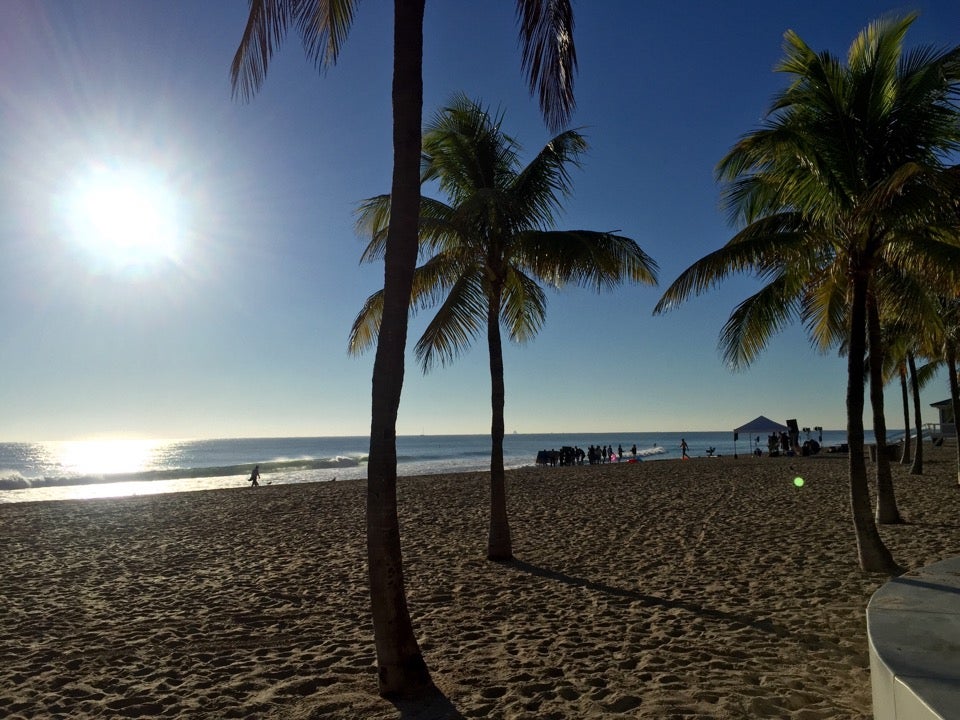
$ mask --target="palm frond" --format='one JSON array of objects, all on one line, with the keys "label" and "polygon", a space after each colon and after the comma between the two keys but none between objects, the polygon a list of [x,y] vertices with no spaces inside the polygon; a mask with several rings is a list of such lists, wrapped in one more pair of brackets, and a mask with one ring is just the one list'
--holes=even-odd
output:
[{"label": "palm frond", "polygon": [[[410,310],[411,316],[442,301],[447,290],[454,285],[464,274],[464,270],[455,257],[439,254],[415,269],[411,291]],[[361,354],[374,344],[378,336],[383,312],[383,289],[368,297],[352,325],[348,342],[348,353],[354,355]]]},{"label": "palm frond", "polygon": [[780,276],[738,305],[722,328],[719,342],[725,362],[733,369],[740,369],[746,367],[765,349],[769,338],[787,326],[798,310],[798,300],[795,291],[785,276]]},{"label": "palm frond", "polygon": [[301,10],[298,15],[297,28],[301,35],[307,55],[320,68],[335,65],[342,47],[349,33],[354,17],[355,10],[358,0],[313,0],[299,3]]},{"label": "palm frond", "polygon": [[340,49],[351,27],[357,0],[250,0],[250,10],[242,38],[231,64],[230,75],[233,95],[249,101],[261,87],[274,52],[284,38],[290,26],[294,25],[300,34],[307,57],[320,71],[336,63]]},{"label": "palm frond", "polygon": [[848,279],[842,266],[831,264],[813,276],[813,281],[809,283],[803,297],[800,318],[815,348],[823,354],[831,348],[842,346],[849,331],[849,292]]},{"label": "palm frond", "polygon": [[658,266],[655,260],[646,254],[634,240],[611,233],[583,230],[530,231],[517,234],[514,255],[516,264],[528,269],[537,277],[558,287],[571,283],[584,287],[593,287],[598,291],[615,287],[625,281],[656,285]]},{"label": "palm frond", "polygon": [[524,218],[524,223],[527,227],[546,228],[552,226],[554,221],[554,212],[560,208],[562,199],[570,195],[572,191],[572,181],[569,167],[581,167],[581,158],[588,148],[586,140],[577,130],[569,130],[552,138],[529,164],[513,177],[507,190],[512,202],[514,216]]},{"label": "palm frond", "polygon": [[391,207],[391,198],[389,194],[371,197],[361,201],[356,211],[355,232],[362,237],[369,237],[370,241],[361,255],[360,263],[367,263],[382,259],[385,254]]},{"label": "palm frond", "polygon": [[503,294],[501,300],[501,321],[506,328],[512,341],[520,343],[526,342],[533,338],[542,327],[546,316],[546,295],[535,279],[528,276],[514,266],[508,270],[504,283]]},{"label": "palm frond", "polygon": [[371,347],[377,340],[383,313],[384,291],[379,290],[368,297],[353,323],[350,331],[347,350],[349,355],[357,355],[361,354]]},{"label": "palm frond", "polygon": [[707,255],[686,269],[666,290],[654,309],[654,314],[660,314],[673,308],[693,295],[699,295],[715,286],[731,275],[753,271],[760,272],[784,266],[787,257],[798,263],[803,254],[817,253],[818,247],[808,247],[810,240],[816,240],[818,236],[814,233],[804,231],[803,217],[795,213],[789,212],[758,219],[739,232],[723,247]]},{"label": "palm frond", "polygon": [[918,383],[920,389],[925,389],[933,380],[937,379],[939,371],[943,365],[942,361],[932,361],[917,367],[916,375]]},{"label": "palm frond", "polygon": [[482,276],[477,273],[461,275],[449,290],[446,297],[415,346],[415,353],[425,373],[437,364],[443,365],[451,362],[467,349],[475,337],[482,332],[486,325],[487,304]]},{"label": "palm frond", "polygon": [[250,0],[250,10],[241,41],[232,61],[230,72],[232,91],[235,98],[239,94],[243,100],[249,101],[262,85],[265,78],[268,66],[275,49],[285,37],[288,26],[291,21],[293,3],[287,0]]},{"label": "palm frond", "polygon": [[540,107],[548,126],[555,131],[565,125],[575,106],[573,87],[577,61],[573,37],[574,24],[571,0],[517,0],[517,14],[519,22],[519,36],[522,49],[522,67],[528,76],[530,93],[538,96]]}]

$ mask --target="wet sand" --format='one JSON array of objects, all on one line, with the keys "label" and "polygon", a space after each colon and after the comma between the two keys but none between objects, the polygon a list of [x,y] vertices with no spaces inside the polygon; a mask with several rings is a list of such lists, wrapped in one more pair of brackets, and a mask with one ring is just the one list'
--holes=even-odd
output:
[{"label": "wet sand", "polygon": [[[870,718],[872,709],[864,608],[885,577],[860,573],[850,517],[845,457],[825,455],[813,458],[723,458],[513,471],[507,476],[515,561],[503,565],[485,561],[489,485],[484,473],[400,479],[399,495],[408,599],[416,631],[442,697],[429,706],[396,705],[378,697],[365,567],[364,481],[264,487],[113,499],[0,505],[0,608],[0,716],[14,718],[456,718]],[[925,475],[917,477],[894,465],[898,502],[908,524],[880,529],[898,562],[912,569],[960,553],[955,448],[927,449]]]}]

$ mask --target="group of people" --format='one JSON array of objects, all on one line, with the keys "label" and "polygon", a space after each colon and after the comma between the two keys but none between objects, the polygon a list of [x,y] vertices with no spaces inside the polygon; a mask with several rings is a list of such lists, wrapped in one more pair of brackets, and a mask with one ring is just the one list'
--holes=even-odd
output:
[{"label": "group of people", "polygon": [[[616,451],[611,444],[610,446],[589,446],[587,456],[589,464],[599,464],[611,462],[618,462],[624,459],[624,451],[622,445],[618,445]],[[632,458],[636,459],[637,451],[637,446],[634,444],[631,449]]]},{"label": "group of people", "polygon": [[[816,454],[820,451],[822,445],[816,440],[808,439],[801,445],[799,441],[799,433],[778,432],[769,435],[767,443],[769,456],[774,457],[779,455],[790,456],[800,455],[805,456]],[[760,438],[756,437],[757,447],[754,454],[760,455]]]},{"label": "group of people", "polygon": [[[550,450],[542,450],[538,452],[536,463],[540,466],[582,465],[585,461],[591,465],[613,462],[618,462],[624,459],[624,451],[622,445],[618,445],[616,449],[611,445],[597,446],[590,445],[587,451],[575,446],[574,447],[564,446],[558,451],[554,449]],[[635,443],[630,450],[631,459],[637,460],[637,447]]]}]

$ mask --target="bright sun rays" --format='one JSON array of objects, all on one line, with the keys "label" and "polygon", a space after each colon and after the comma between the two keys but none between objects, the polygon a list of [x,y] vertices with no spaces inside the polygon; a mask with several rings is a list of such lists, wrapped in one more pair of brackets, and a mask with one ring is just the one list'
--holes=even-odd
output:
[{"label": "bright sun rays", "polygon": [[86,252],[94,269],[118,273],[142,273],[157,270],[167,263],[180,263],[185,247],[186,209],[172,182],[159,169],[116,162],[112,164],[95,163],[78,173],[69,187],[64,207],[69,239]]},{"label": "bright sun rays", "polygon": [[97,440],[65,441],[57,444],[56,452],[61,465],[70,472],[80,475],[106,475],[141,472],[149,468],[156,450],[163,445],[163,440],[116,439],[114,440]]}]

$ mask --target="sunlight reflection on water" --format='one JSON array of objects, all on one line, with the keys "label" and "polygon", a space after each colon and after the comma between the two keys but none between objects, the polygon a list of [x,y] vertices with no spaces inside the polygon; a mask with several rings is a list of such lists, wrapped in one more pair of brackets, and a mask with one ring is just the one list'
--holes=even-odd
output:
[{"label": "sunlight reflection on water", "polygon": [[95,440],[63,441],[51,444],[51,449],[65,471],[79,475],[103,475],[141,472],[155,467],[154,458],[169,442],[162,440],[119,439],[98,439]]}]

